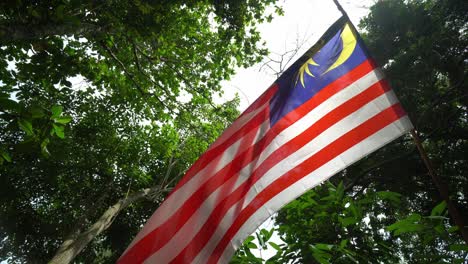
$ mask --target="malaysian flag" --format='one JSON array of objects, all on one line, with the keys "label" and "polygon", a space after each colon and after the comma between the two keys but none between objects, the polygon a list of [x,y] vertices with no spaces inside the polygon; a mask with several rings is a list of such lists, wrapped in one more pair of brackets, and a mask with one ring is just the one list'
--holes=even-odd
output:
[{"label": "malaysian flag", "polygon": [[170,195],[155,212],[121,257],[117,263],[227,263],[246,237],[250,234],[264,221],[286,204],[343,169],[410,130],[412,126],[406,114],[378,68],[369,56],[360,38],[346,19],[341,17],[323,36],[317,43],[296,62],[237,119],[212,145],[189,170]]}]

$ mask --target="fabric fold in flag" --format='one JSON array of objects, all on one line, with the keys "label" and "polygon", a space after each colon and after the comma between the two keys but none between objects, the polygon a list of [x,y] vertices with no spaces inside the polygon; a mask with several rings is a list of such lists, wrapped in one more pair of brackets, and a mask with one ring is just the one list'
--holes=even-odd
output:
[{"label": "fabric fold in flag", "polygon": [[227,263],[246,237],[252,233],[265,220],[286,204],[350,165],[412,129],[412,124],[380,70],[376,67],[365,48],[362,41],[345,18],[341,18],[331,26],[318,42],[286,71],[222,134],[187,172],[172,192],[155,212],[121,257],[117,263]]}]

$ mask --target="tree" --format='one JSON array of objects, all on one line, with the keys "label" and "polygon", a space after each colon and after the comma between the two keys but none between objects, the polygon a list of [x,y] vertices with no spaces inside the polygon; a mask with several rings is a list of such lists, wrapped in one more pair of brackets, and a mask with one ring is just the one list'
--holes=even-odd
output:
[{"label": "tree", "polygon": [[[185,1],[170,1],[155,3],[151,1],[110,1],[99,3],[92,1],[74,1],[67,3],[60,1],[44,2],[33,4],[26,2],[6,2],[1,4],[0,41],[2,48],[0,52],[2,89],[1,93],[2,111],[11,115],[1,118],[8,123],[18,123],[20,128],[44,148],[49,138],[40,134],[34,120],[43,115],[38,107],[27,105],[26,101],[37,95],[28,93],[30,86],[41,86],[40,92],[54,93],[71,88],[70,78],[84,79],[90,84],[87,88],[99,93],[112,94],[113,104],[128,103],[137,111],[144,110],[148,118],[163,121],[171,119],[171,114],[177,113],[180,106],[177,99],[181,96],[191,97],[195,101],[211,102],[211,93],[220,91],[220,80],[228,78],[233,72],[234,66],[245,66],[259,60],[265,50],[256,45],[260,39],[254,25],[264,20],[263,12],[265,7],[274,1],[268,0],[252,2],[240,1],[215,1],[211,2]],[[10,99],[12,93],[19,102]],[[45,110],[51,111],[50,104]],[[3,152],[8,152],[4,146]]]},{"label": "tree", "polygon": [[265,50],[258,45],[259,37],[254,25],[272,17],[262,14],[273,1],[106,1],[102,2],[88,1],[6,2],[0,4],[0,68],[0,182],[0,220],[0,258],[14,262],[43,263],[54,257],[53,262],[67,263],[76,257],[76,261],[105,263],[115,261],[138,231],[141,225],[169,191],[177,179],[237,115],[236,100],[219,106],[212,103],[212,94],[221,92],[220,81],[229,77],[237,66],[246,66],[258,61]]},{"label": "tree", "polygon": [[[217,112],[207,107],[193,108],[193,112],[179,115],[172,124],[140,124],[138,117],[124,106],[114,108],[110,111],[104,111],[108,106],[99,98],[80,96],[74,100],[78,102],[75,109],[69,110],[82,112],[82,116],[66,129],[67,137],[61,141],[54,141],[49,144],[50,158],[42,157],[39,151],[25,153],[20,150],[13,152],[15,159],[1,168],[2,190],[2,231],[8,235],[2,247],[3,253],[22,261],[42,263],[50,259],[64,239],[71,239],[77,247],[86,246],[80,240],[93,224],[97,224],[96,228],[106,229],[114,221],[105,235],[100,235],[77,259],[89,263],[100,256],[106,261],[114,261],[130,242],[140,227],[171,188],[174,182],[220,132],[222,128],[236,115],[235,102],[222,106],[227,111]],[[117,218],[118,213],[129,206],[127,210]],[[103,213],[110,207],[109,216]],[[98,236],[101,230],[90,237]]]}]

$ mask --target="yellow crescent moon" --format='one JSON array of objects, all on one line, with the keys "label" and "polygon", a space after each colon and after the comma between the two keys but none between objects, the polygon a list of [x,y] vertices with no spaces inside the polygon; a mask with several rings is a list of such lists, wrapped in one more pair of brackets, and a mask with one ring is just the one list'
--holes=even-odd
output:
[{"label": "yellow crescent moon", "polygon": [[355,37],[348,24],[346,24],[341,35],[342,40],[343,44],[343,48],[341,53],[338,58],[322,75],[336,68],[342,64],[350,57],[354,50],[357,42]]}]

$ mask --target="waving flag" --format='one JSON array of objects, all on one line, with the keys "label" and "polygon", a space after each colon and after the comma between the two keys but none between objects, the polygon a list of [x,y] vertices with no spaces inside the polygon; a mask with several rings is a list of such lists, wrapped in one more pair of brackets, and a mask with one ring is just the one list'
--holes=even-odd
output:
[{"label": "waving flag", "polygon": [[343,17],[335,23],[314,46],[295,63],[224,132],[188,171],[171,194],[156,211],[117,263],[227,263],[246,237],[254,231],[259,225],[283,206],[318,184],[411,129],[412,125],[391,89],[366,52],[361,40],[346,21]]}]

